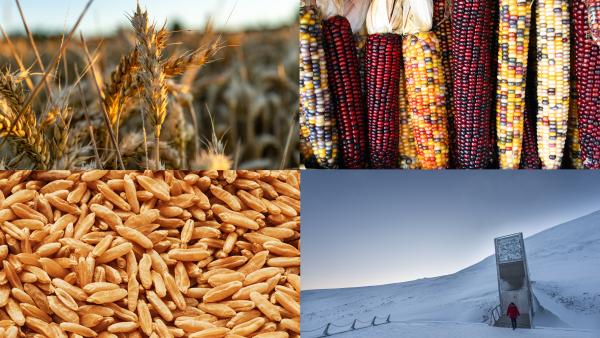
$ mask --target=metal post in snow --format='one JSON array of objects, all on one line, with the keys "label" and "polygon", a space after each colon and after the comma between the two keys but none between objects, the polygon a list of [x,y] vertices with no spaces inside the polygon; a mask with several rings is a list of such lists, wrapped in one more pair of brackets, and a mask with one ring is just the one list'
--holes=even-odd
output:
[{"label": "metal post in snow", "polygon": [[322,337],[330,336],[329,332],[328,331],[330,327],[331,323],[328,323],[325,328],[324,333],[323,331]]},{"label": "metal post in snow", "polygon": [[352,324],[351,329],[351,330],[355,330],[356,328],[355,329],[356,321],[358,320],[355,319]]},{"label": "metal post in snow", "polygon": [[375,316],[372,321],[371,324],[372,326],[376,326],[375,321],[377,317]]},{"label": "metal post in snow", "polygon": [[389,314],[386,320],[386,323],[390,323],[391,321],[390,320],[391,314]]}]

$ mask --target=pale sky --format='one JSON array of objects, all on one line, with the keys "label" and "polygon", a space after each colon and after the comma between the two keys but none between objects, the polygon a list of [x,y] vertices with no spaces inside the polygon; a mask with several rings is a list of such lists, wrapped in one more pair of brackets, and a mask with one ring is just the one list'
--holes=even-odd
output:
[{"label": "pale sky", "polygon": [[[230,30],[276,26],[294,21],[297,15],[300,0],[140,0],[141,5],[149,10],[150,17],[162,24],[167,17],[170,23],[176,19],[193,29],[197,29],[203,27],[208,18],[212,18],[218,28]],[[20,0],[27,20],[33,31],[48,29],[61,32],[66,25],[68,31],[75,22],[88,0]],[[80,27],[85,34],[109,33],[114,31],[117,27],[128,25],[127,15],[132,13],[135,9],[137,0],[95,0]],[[23,31],[21,20],[14,0],[0,0],[0,23],[10,32]]]},{"label": "pale sky", "polygon": [[525,237],[600,209],[600,171],[444,171],[438,172],[387,170],[306,170],[302,174],[302,289],[338,288],[393,283],[450,274],[472,265],[495,252],[493,238],[522,231]]}]

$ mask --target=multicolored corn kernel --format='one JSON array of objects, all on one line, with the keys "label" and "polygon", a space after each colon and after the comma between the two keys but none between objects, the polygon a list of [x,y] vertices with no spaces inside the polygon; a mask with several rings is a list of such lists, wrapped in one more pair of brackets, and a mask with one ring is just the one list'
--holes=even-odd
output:
[{"label": "multicolored corn kernel", "polygon": [[310,130],[305,120],[305,114],[300,114],[299,118],[300,146],[301,162],[308,168],[316,168],[319,166],[313,153],[309,138],[310,134]]},{"label": "multicolored corn kernel", "polygon": [[573,0],[572,5],[572,14],[574,41],[574,72],[576,80],[576,85],[577,97],[576,101],[579,121],[578,122],[581,144],[581,154],[584,167],[590,169],[600,169],[600,47],[596,42],[592,40],[588,25],[586,0]]},{"label": "multicolored corn kernel", "polygon": [[310,6],[303,6],[300,10],[300,76],[301,80],[300,97],[301,109],[300,113],[304,115],[305,124],[308,129],[308,139],[313,152],[320,166],[329,168],[337,166],[338,148],[338,142],[337,125],[335,117],[331,110],[331,106],[324,49],[323,49],[321,20],[316,9]]},{"label": "multicolored corn kernel", "polygon": [[368,132],[369,149],[371,166],[375,168],[395,168],[398,164],[399,128],[399,113],[398,90],[400,83],[402,43],[401,35],[391,34],[369,34],[365,48],[365,74]]},{"label": "multicolored corn kernel", "polygon": [[324,43],[329,79],[329,83],[333,106],[340,134],[340,140],[341,166],[345,168],[365,168],[367,153],[366,116],[361,86],[359,62],[355,43],[350,24],[347,19],[341,16],[335,16],[327,19],[323,23]]},{"label": "multicolored corn kernel", "polygon": [[453,4],[451,25],[452,29],[452,48],[451,53],[452,67],[453,109],[455,134],[456,134],[453,152],[455,165],[459,168],[486,168],[490,166],[493,156],[493,144],[491,135],[494,88],[494,83],[492,75],[493,61],[492,49],[494,30],[492,23],[492,14],[495,10],[494,2],[490,0],[456,0]]},{"label": "multicolored corn kernel", "polygon": [[399,120],[400,124],[399,161],[399,167],[403,169],[419,169],[419,168],[416,150],[416,144],[412,129],[409,107],[407,99],[406,86],[406,80],[403,72],[401,72],[401,76],[399,88]]},{"label": "multicolored corn kernel", "polygon": [[500,169],[518,169],[520,164],[525,106],[525,94],[527,63],[527,56],[529,44],[529,34],[531,15],[531,0],[499,0],[498,54],[498,76],[496,111],[496,122],[497,144],[499,155]]},{"label": "multicolored corn kernel", "polygon": [[421,32],[408,35],[404,38],[403,45],[404,67],[406,79],[406,87],[413,133],[416,140],[418,160],[422,169],[445,169],[448,164],[448,135],[445,92],[445,83],[438,40],[434,32]]},{"label": "multicolored corn kernel", "polygon": [[537,47],[537,137],[538,151],[542,164],[543,169],[557,169],[561,167],[564,148],[567,135],[569,111],[570,71],[570,27],[568,5],[568,0],[537,0],[536,15]]}]

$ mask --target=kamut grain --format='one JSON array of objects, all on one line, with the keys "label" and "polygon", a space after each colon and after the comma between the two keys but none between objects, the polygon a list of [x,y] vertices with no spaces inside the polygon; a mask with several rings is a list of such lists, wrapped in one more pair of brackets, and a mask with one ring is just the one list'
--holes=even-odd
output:
[{"label": "kamut grain", "polygon": [[266,171],[142,172],[94,170],[85,172],[58,171],[54,172],[15,172],[0,182],[0,241],[0,310],[13,325],[1,328],[0,336],[17,337],[21,332],[26,335],[100,337],[299,337],[300,293],[300,206],[299,173],[295,171],[270,172]]}]

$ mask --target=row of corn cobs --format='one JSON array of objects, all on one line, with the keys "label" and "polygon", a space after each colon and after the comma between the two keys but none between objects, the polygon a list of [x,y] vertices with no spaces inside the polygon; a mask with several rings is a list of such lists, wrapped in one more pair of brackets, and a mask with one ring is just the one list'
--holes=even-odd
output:
[{"label": "row of corn cobs", "polygon": [[315,7],[302,6],[300,18],[301,138],[305,166],[317,168],[386,168],[425,169],[461,168],[542,168],[546,169],[577,168],[600,169],[600,0],[537,0],[532,4],[531,0],[433,0],[433,31],[401,35],[390,33],[368,35],[363,52],[359,53],[348,21],[341,16],[322,19]]}]

